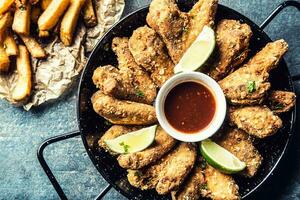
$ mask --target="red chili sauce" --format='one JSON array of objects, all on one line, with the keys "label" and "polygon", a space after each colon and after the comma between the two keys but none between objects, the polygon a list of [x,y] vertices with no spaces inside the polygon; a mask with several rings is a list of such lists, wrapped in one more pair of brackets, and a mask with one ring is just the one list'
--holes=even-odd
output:
[{"label": "red chili sauce", "polygon": [[209,125],[213,118],[216,110],[216,105],[214,97],[210,90],[205,86],[200,83],[194,82],[183,82],[174,87],[169,93],[166,98],[164,107],[165,115],[167,119],[171,126],[181,132],[189,134],[191,133],[195,133],[203,129]]}]

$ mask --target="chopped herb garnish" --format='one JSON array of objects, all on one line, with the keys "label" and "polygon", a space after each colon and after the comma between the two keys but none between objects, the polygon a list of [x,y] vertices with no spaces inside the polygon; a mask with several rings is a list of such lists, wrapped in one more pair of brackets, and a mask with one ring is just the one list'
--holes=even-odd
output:
[{"label": "chopped herb garnish", "polygon": [[283,109],[284,107],[285,106],[281,103],[279,103],[273,107],[275,108],[273,109],[280,110],[278,109]]},{"label": "chopped herb garnish", "polygon": [[141,90],[137,90],[136,93],[136,95],[140,97],[144,97],[144,94]]},{"label": "chopped herb garnish", "polygon": [[134,175],[138,177],[141,177],[142,175],[142,173],[141,172],[137,170],[137,171],[134,172]]},{"label": "chopped herb garnish", "polygon": [[248,81],[247,85],[247,89],[249,93],[251,93],[255,91],[256,91],[256,86],[255,81]]},{"label": "chopped herb garnish", "polygon": [[205,183],[204,183],[200,185],[200,190],[207,190],[208,188],[207,184]]},{"label": "chopped herb garnish", "polygon": [[123,142],[119,143],[120,146],[123,146],[125,154],[126,153],[128,153],[128,151],[130,147],[130,146],[126,144]]},{"label": "chopped herb garnish", "polygon": [[111,124],[109,121],[105,120],[104,123],[106,126],[110,126]]},{"label": "chopped herb garnish", "polygon": [[19,8],[21,11],[25,11],[26,9],[26,8],[22,3],[19,7]]},{"label": "chopped herb garnish", "polygon": [[181,31],[186,32],[188,31],[188,27],[183,27],[183,30]]}]

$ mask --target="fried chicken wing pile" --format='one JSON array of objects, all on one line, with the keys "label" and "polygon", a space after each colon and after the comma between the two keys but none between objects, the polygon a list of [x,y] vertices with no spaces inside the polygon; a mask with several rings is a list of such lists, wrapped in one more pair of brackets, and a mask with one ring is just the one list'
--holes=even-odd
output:
[{"label": "fried chicken wing pile", "polygon": [[94,83],[99,90],[93,95],[92,100],[93,107],[96,112],[113,124],[126,125],[147,125],[155,123],[157,121],[154,107],[147,104],[151,104],[156,96],[156,89],[157,87],[145,70],[136,63],[130,51],[129,52],[128,38],[117,38],[119,37],[113,39],[112,48],[118,58],[119,66],[117,68],[110,65],[99,67],[95,70],[92,78]]},{"label": "fried chicken wing pile", "polygon": [[150,5],[149,12],[147,16],[147,22],[151,28],[155,30],[159,34],[166,45],[170,56],[175,64],[177,64],[181,58],[184,53],[190,46],[202,30],[205,25],[209,26],[213,26],[215,14],[217,9],[217,0],[201,0],[197,2],[191,10],[187,13],[180,11],[175,2],[175,0],[153,0]]},{"label": "fried chicken wing pile", "polygon": [[165,45],[156,32],[152,29],[146,26],[138,28],[134,31],[129,41],[129,47],[132,54],[136,62],[141,66],[147,70],[151,74],[151,78],[158,87],[161,87],[164,82],[170,78],[173,74],[174,63],[173,63],[165,49]]},{"label": "fried chicken wing pile", "polygon": [[223,90],[228,103],[228,119],[224,123],[224,127],[213,139],[216,143],[230,152],[246,164],[246,168],[237,175],[248,178],[252,178],[257,174],[264,159],[253,142],[268,137],[277,133],[283,125],[280,114],[291,110],[295,104],[296,97],[293,92],[277,90],[271,90],[271,84],[268,79],[271,70],[277,67],[281,59],[288,49],[287,43],[282,39],[267,44],[250,59],[248,56],[252,34],[251,26],[236,20],[225,19],[215,22],[215,16],[217,9],[217,0],[199,0],[189,12],[181,12],[174,0],[152,0],[146,20],[148,24],[134,30],[130,37],[115,37],[112,42],[112,49],[117,56],[118,66],[107,65],[98,67],[94,72],[92,80],[99,90],[91,97],[94,111],[113,124],[111,128],[104,133],[98,142],[99,146],[115,157],[120,166],[127,170],[127,176],[129,184],[142,190],[154,189],[159,194],[164,195],[169,194],[173,200],[195,200],[206,198],[217,200],[240,200],[239,188],[232,176],[221,172],[209,165],[199,153],[195,144],[177,141],[169,135],[158,125],[153,143],[147,148],[141,151],[133,153],[120,154],[113,152],[106,146],[105,141],[142,128],[157,123],[155,110],[152,104],[155,100],[158,89],[173,75],[173,69],[185,52],[191,45],[205,26],[209,26],[215,30],[216,36],[216,47],[212,55],[204,65],[208,67],[206,73],[217,81]]},{"label": "fried chicken wing pile", "polygon": [[232,73],[219,82],[220,85],[223,90],[226,97],[230,103],[237,105],[249,105],[260,104],[264,99],[267,93],[271,86],[272,85],[268,82],[269,72],[276,67],[283,56],[286,52],[288,48],[287,43],[283,40],[277,40],[277,41],[269,43],[251,59],[245,64],[243,66]]},{"label": "fried chicken wing pile", "polygon": [[217,143],[224,148],[233,154],[242,161],[246,163],[246,168],[242,173],[242,175],[244,175],[248,177],[253,177],[256,173],[258,169],[262,162],[263,158],[255,147],[252,142],[253,138],[248,134],[242,130],[241,129],[233,128],[235,129],[229,128],[230,129],[226,130],[221,139],[217,140]]},{"label": "fried chicken wing pile", "polygon": [[192,169],[194,165],[196,158],[196,148],[193,144],[187,143],[180,143],[177,147],[164,157],[157,163],[148,167],[144,168],[140,170],[128,170],[128,179],[131,185],[143,189],[150,189],[155,188],[159,194],[166,194],[178,188],[179,186],[184,180]]},{"label": "fried chicken wing pile", "polygon": [[216,54],[213,59],[213,63],[209,63],[211,69],[208,75],[218,81],[223,78],[231,72],[246,59],[249,51],[248,46],[249,48],[249,43],[252,33],[250,26],[246,24],[242,24],[238,21],[234,20],[228,20],[226,19],[221,21],[217,24],[216,33],[217,41],[217,50]]}]

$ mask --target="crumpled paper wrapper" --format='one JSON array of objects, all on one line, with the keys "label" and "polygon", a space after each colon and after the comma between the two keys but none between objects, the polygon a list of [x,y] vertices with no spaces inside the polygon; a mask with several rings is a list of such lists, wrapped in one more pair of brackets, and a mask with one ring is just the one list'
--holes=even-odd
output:
[{"label": "crumpled paper wrapper", "polygon": [[[94,3],[97,15],[98,23],[95,27],[87,29],[83,24],[83,22],[79,22],[74,38],[74,42],[72,46],[66,47],[60,42],[59,38],[56,38],[52,41],[46,44],[42,44],[48,55],[47,59],[43,60],[32,59],[33,85],[31,97],[27,103],[23,106],[25,110],[28,110],[34,106],[38,106],[48,101],[57,99],[65,93],[72,85],[74,81],[81,71],[87,60],[86,56],[93,48],[96,43],[111,26],[120,19],[125,5],[124,0],[96,0]],[[18,78],[16,70],[8,74],[0,74],[0,98],[8,100],[10,102],[14,103],[11,97],[11,94],[14,88]]]}]

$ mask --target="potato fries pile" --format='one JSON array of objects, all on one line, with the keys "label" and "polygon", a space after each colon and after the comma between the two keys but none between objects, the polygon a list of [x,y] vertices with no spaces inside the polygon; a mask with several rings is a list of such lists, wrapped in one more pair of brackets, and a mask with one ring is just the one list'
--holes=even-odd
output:
[{"label": "potato fries pile", "polygon": [[92,27],[97,25],[97,18],[92,0],[0,0],[0,73],[8,73],[15,63],[18,75],[17,83],[12,94],[12,98],[18,105],[26,102],[30,96],[32,84],[32,72],[30,60],[30,56],[37,59],[44,59],[48,57],[46,53],[39,41],[39,39],[47,38],[59,35],[61,42],[66,46],[72,46],[75,30],[80,14],[84,22],[87,27]]}]

